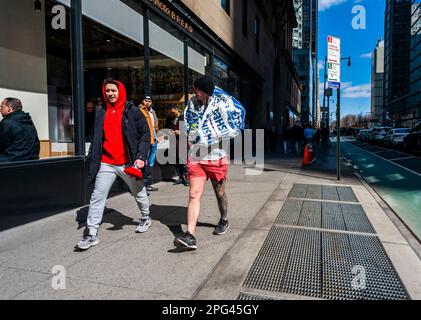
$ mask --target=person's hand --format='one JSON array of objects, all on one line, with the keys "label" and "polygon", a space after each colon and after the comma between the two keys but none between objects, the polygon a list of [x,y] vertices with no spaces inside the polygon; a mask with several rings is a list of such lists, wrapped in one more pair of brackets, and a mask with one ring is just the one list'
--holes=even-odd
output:
[{"label": "person's hand", "polygon": [[180,131],[179,130],[175,130],[174,133],[177,137],[178,136],[180,135]]},{"label": "person's hand", "polygon": [[135,162],[135,166],[139,169],[141,169],[145,167],[145,162],[142,160],[136,160]]}]

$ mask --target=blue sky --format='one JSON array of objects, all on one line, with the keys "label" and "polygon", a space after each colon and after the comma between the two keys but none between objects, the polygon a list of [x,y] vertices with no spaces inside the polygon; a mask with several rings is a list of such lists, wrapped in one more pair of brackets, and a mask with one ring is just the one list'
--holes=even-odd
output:
[{"label": "blue sky", "polygon": [[[318,56],[320,71],[321,91],[321,105],[323,101],[324,58],[327,51],[327,36],[330,35],[341,38],[342,47],[341,52],[342,57],[346,57],[351,56],[352,62],[352,66],[348,68],[346,60],[342,62],[341,69],[342,94],[341,103],[341,116],[348,114],[357,114],[370,112],[371,78],[371,61],[370,54],[374,49],[378,38],[384,39],[384,22],[385,0],[319,0],[319,41]],[[354,29],[352,23],[355,16],[352,12],[353,7],[358,5],[363,6],[366,11],[366,29]]]}]

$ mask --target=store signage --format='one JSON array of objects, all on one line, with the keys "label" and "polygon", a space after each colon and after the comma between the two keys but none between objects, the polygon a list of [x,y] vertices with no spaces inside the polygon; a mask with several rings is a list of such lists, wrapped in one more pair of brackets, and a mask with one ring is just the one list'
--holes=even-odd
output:
[{"label": "store signage", "polygon": [[328,36],[328,56],[327,60],[328,70],[328,88],[340,88],[340,84],[341,80],[340,81],[341,73],[340,65],[341,57],[340,51],[341,45],[341,41],[339,38]]},{"label": "store signage", "polygon": [[182,28],[191,33],[193,33],[194,30],[192,26],[182,18],[173,10],[161,0],[150,0],[153,5],[154,5],[158,8],[175,22],[181,26]]}]

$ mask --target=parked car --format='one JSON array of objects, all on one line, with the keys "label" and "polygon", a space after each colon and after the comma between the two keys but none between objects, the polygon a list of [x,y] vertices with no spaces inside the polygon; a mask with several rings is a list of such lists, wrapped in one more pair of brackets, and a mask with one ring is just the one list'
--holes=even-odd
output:
[{"label": "parked car", "polygon": [[384,138],[383,142],[386,146],[395,147],[403,144],[404,138],[409,134],[411,130],[408,128],[397,128],[390,130],[386,136]]},{"label": "parked car", "polygon": [[367,131],[367,129],[363,129],[361,130],[360,130],[356,137],[358,141],[363,141],[363,137],[364,135]]},{"label": "parked car", "polygon": [[405,150],[408,151],[421,152],[421,122],[419,122],[404,139],[403,144]]},{"label": "parked car", "polygon": [[364,141],[368,141],[368,137],[370,134],[372,130],[373,129],[362,129],[357,138],[359,139],[357,140]]},{"label": "parked car", "polygon": [[391,128],[389,127],[374,127],[368,137],[368,141],[374,143],[380,143],[382,142],[384,137]]}]

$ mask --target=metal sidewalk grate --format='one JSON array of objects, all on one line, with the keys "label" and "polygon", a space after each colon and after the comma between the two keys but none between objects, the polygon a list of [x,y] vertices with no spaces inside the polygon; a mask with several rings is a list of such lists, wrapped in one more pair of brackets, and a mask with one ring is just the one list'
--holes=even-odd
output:
[{"label": "metal sidewalk grate", "polygon": [[322,196],[322,186],[320,185],[308,185],[307,190],[307,192],[305,198],[310,199],[323,199]]},{"label": "metal sidewalk grate", "polygon": [[361,232],[366,233],[375,233],[374,229],[367,217],[361,205],[345,204],[341,204],[342,213],[345,222],[346,228],[349,231]]},{"label": "metal sidewalk grate", "polygon": [[308,185],[300,184],[294,184],[288,196],[288,197],[295,198],[304,198],[306,197],[307,189]]},{"label": "metal sidewalk grate", "polygon": [[282,300],[272,297],[263,296],[252,294],[244,293],[240,293],[240,294],[237,300],[252,300],[256,301],[265,300]]},{"label": "metal sidewalk grate", "polygon": [[308,230],[296,230],[294,241],[290,250],[289,260],[285,272],[282,285],[282,291],[287,293],[315,297],[320,297],[321,293],[320,270],[321,265],[319,259],[321,255],[320,240],[320,232]]},{"label": "metal sidewalk grate", "polygon": [[358,202],[358,201],[351,187],[337,187],[337,189],[339,196],[340,201],[349,202]]},{"label": "metal sidewalk grate", "polygon": [[322,199],[325,200],[339,201],[339,197],[337,189],[337,187],[333,186],[322,186]]},{"label": "metal sidewalk grate", "polygon": [[278,216],[275,221],[275,225],[276,224],[297,225],[298,223],[302,207],[304,202],[300,200],[289,199],[285,201],[284,205],[281,210],[280,214]]},{"label": "metal sidewalk grate", "polygon": [[375,300],[398,300],[409,299],[396,273],[379,240],[375,237],[356,235],[337,234],[322,232],[323,260],[323,298],[332,299]]},{"label": "metal sidewalk grate", "polygon": [[[277,292],[281,292],[313,297],[333,299],[409,299],[390,261],[377,237],[335,233],[280,227],[273,227],[270,231],[244,282],[244,287]],[[365,275],[365,282],[361,279]]]},{"label": "metal sidewalk grate", "polygon": [[344,231],[367,233],[375,234],[375,230],[368,219],[361,205],[357,204],[346,204],[327,202],[303,201],[305,200],[287,199],[274,223],[276,224],[294,226],[308,227]]},{"label": "metal sidewalk grate", "polygon": [[291,246],[294,239],[295,229],[287,228],[272,228],[269,233],[259,253],[248,274],[245,282],[245,286],[251,288],[272,291],[277,291],[282,292],[282,284],[283,278],[287,264]]},{"label": "metal sidewalk grate", "polygon": [[348,202],[352,202],[359,203],[351,187],[333,186],[312,185],[302,184],[294,184],[288,196],[290,198],[308,199],[321,200],[326,200]]},{"label": "metal sidewalk grate", "polygon": [[323,205],[319,202],[316,202],[304,201],[303,204],[300,217],[298,224],[300,226],[307,227],[320,228],[321,226],[321,205]]}]

